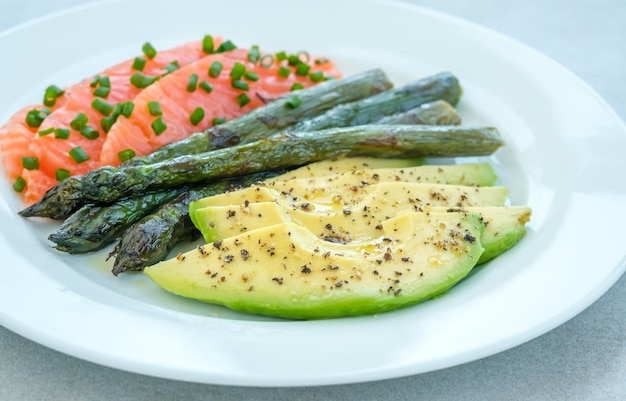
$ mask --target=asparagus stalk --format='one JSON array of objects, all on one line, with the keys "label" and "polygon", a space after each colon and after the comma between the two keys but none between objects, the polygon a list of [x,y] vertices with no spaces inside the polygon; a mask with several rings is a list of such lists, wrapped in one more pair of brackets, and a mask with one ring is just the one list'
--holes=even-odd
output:
[{"label": "asparagus stalk", "polygon": [[86,204],[73,214],[54,232],[49,237],[49,241],[56,243],[56,249],[73,254],[84,253],[101,249],[114,241],[130,225],[150,213],[156,208],[184,191],[184,188],[174,188],[123,200],[111,205],[100,206],[93,204]]},{"label": "asparagus stalk", "polygon": [[199,233],[190,218],[188,208],[190,203],[194,200],[224,192],[269,178],[281,173],[283,171],[270,171],[215,182],[204,186],[194,188],[176,197],[125,230],[109,257],[115,256],[112,272],[116,276],[120,273],[128,271],[139,271],[148,266],[165,259],[175,245],[184,240],[195,238]]},{"label": "asparagus stalk", "polygon": [[410,110],[384,117],[376,121],[376,124],[396,124],[394,125],[409,124],[440,125],[457,125],[461,123],[461,118],[455,108],[445,101],[441,100],[426,103]]},{"label": "asparagus stalk", "polygon": [[344,156],[368,156],[402,158],[475,156],[490,155],[504,143],[495,128],[485,127],[399,125],[365,125],[353,127],[337,128],[318,131],[282,134],[250,143],[212,151],[196,155],[183,156],[159,163],[124,168],[104,167],[86,174],[82,180],[81,193],[86,200],[93,202],[112,202],[123,197],[134,196],[145,192],[195,183],[212,181],[232,176],[243,175],[270,169],[292,167],[328,158]]}]

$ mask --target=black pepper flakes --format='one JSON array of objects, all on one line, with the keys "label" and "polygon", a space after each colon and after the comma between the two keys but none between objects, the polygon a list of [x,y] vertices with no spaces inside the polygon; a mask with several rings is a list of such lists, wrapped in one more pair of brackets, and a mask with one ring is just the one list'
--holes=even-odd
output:
[{"label": "black pepper flakes", "polygon": [[226,255],[223,259],[224,262],[226,263],[230,263],[234,260],[234,256],[232,255]]},{"label": "black pepper flakes", "polygon": [[246,249],[242,249],[240,252],[240,254],[243,260],[246,261],[249,257],[250,256],[248,251]]},{"label": "black pepper flakes", "polygon": [[281,277],[276,277],[272,278],[272,281],[274,281],[278,283],[280,285],[284,284],[283,283],[283,278]]},{"label": "black pepper flakes", "polygon": [[213,242],[212,246],[219,250],[220,249],[221,249],[222,244],[222,240],[218,240],[218,241]]},{"label": "black pepper flakes", "polygon": [[301,271],[302,273],[307,274],[311,273],[312,270],[307,265],[303,265]]}]

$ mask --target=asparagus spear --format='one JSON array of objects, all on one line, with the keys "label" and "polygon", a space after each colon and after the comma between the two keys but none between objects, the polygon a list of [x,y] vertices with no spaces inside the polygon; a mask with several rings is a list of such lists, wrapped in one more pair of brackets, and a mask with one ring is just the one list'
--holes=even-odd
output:
[{"label": "asparagus spear", "polygon": [[90,172],[83,177],[81,192],[86,200],[100,202],[112,202],[123,197],[134,196],[147,191],[221,179],[225,177],[248,174],[274,168],[285,168],[333,157],[348,156],[407,157],[407,158],[437,156],[445,157],[489,155],[504,144],[495,128],[485,127],[399,125],[365,125],[356,127],[336,128],[318,131],[282,134],[250,143],[212,151],[197,155],[183,156],[159,163],[124,168],[106,167]]},{"label": "asparagus spear", "polygon": [[271,177],[281,173],[283,171],[272,171],[259,173],[226,180],[218,181],[204,186],[193,188],[161,206],[158,210],[145,217],[125,230],[109,257],[116,256],[112,271],[114,275],[127,271],[139,271],[148,266],[165,259],[175,245],[184,240],[193,238],[200,233],[192,223],[188,210],[189,204],[194,200],[251,184]]},{"label": "asparagus spear", "polygon": [[448,102],[441,100],[429,102],[409,110],[405,112],[399,113],[384,117],[376,121],[376,124],[414,124],[437,125],[457,125],[461,123],[461,118],[457,111]]},{"label": "asparagus spear", "polygon": [[[245,141],[249,141],[259,136],[268,136],[299,120],[311,118],[337,105],[357,100],[389,89],[392,85],[382,70],[375,69],[338,80],[326,81],[312,87],[288,94],[242,116],[220,125],[215,126],[204,132],[195,134],[181,141],[166,145],[149,155],[131,159],[123,164],[122,167],[150,164],[186,154],[195,154]],[[79,194],[81,177],[75,176],[61,182],[47,192],[41,200],[19,212],[22,217],[46,217],[63,221],[82,205]],[[286,104],[295,94],[302,101],[297,108],[287,108]]]},{"label": "asparagus spear", "polygon": [[102,206],[91,204],[86,204],[73,214],[54,232],[49,236],[49,240],[56,244],[56,249],[73,254],[84,253],[101,249],[111,243],[130,225],[150,213],[156,208],[165,202],[184,192],[184,188],[175,188],[131,198],[124,199],[114,204]]}]

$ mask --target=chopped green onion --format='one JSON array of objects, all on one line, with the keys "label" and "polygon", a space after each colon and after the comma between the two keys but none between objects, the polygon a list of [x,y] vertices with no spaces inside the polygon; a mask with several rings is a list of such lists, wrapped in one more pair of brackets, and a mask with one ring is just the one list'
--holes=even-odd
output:
[{"label": "chopped green onion", "polygon": [[309,74],[309,78],[314,82],[319,82],[324,80],[325,78],[323,71],[316,71]]},{"label": "chopped green onion", "polygon": [[90,159],[89,155],[79,146],[72,148],[69,152],[69,154],[75,162],[80,163],[84,162]]},{"label": "chopped green onion", "polygon": [[232,41],[228,40],[224,42],[215,50],[215,53],[220,53],[233,50],[237,48],[235,44]]},{"label": "chopped green onion", "polygon": [[175,71],[179,69],[180,67],[180,66],[177,60],[175,60],[171,62],[163,67],[166,71],[163,75],[166,75]]},{"label": "chopped green onion", "polygon": [[22,167],[28,170],[37,170],[39,167],[39,160],[37,157],[33,157],[23,156],[22,159]]},{"label": "chopped green onion", "polygon": [[186,91],[189,92],[193,92],[196,90],[197,86],[198,79],[198,75],[194,73],[195,74],[191,74],[188,80],[187,86],[186,87]]},{"label": "chopped green onion", "polygon": [[52,127],[47,129],[39,131],[38,130],[38,135],[41,136],[45,136],[50,134],[54,132],[55,132],[55,128]]},{"label": "chopped green onion", "polygon": [[100,121],[100,125],[102,129],[105,133],[108,133],[117,119],[118,114],[115,113],[111,116],[105,117]]},{"label": "chopped green onion", "polygon": [[118,157],[120,160],[120,161],[124,162],[131,159],[137,155],[133,149],[126,149],[119,152],[118,153]]},{"label": "chopped green onion", "polygon": [[88,119],[87,115],[81,112],[79,112],[76,116],[70,123],[71,128],[75,130],[79,131],[87,124],[88,120]]},{"label": "chopped green onion", "polygon": [[204,52],[210,54],[214,52],[214,41],[212,36],[210,35],[205,35],[203,39],[202,45],[203,49]]},{"label": "chopped green onion", "polygon": [[167,126],[163,120],[164,119],[160,116],[152,122],[151,125],[153,132],[158,136],[162,134],[167,128]]},{"label": "chopped green onion", "polygon": [[289,57],[288,56],[285,51],[282,51],[275,54],[276,58],[276,60],[281,61],[285,60]]},{"label": "chopped green onion", "polygon": [[250,71],[246,71],[244,74],[244,78],[250,81],[256,82],[259,78],[258,74],[255,73]]},{"label": "chopped green onion", "polygon": [[247,93],[242,93],[236,97],[236,100],[239,106],[242,107],[249,103],[250,102],[250,98],[245,94]]},{"label": "chopped green onion", "polygon": [[56,103],[57,98],[64,94],[64,90],[54,85],[49,85],[45,90],[43,103],[44,105],[49,107],[53,107]]},{"label": "chopped green onion", "polygon": [[98,82],[101,87],[111,87],[110,78],[107,76],[101,76],[100,78],[99,76]]},{"label": "chopped green onion", "polygon": [[100,135],[98,130],[94,128],[89,126],[86,126],[80,131],[81,135],[90,140],[94,140],[98,138]]},{"label": "chopped green onion", "polygon": [[28,126],[32,128],[36,128],[40,127],[42,123],[45,119],[49,113],[48,109],[43,108],[41,109],[33,109],[28,112],[26,116],[25,121]]},{"label": "chopped green onion", "polygon": [[241,78],[245,72],[246,68],[243,64],[239,62],[235,62],[230,72],[230,77],[237,80]]},{"label": "chopped green onion", "polygon": [[191,113],[190,118],[190,120],[191,124],[195,126],[200,123],[203,119],[205,115],[203,108],[199,107],[198,107]]},{"label": "chopped green onion", "polygon": [[211,77],[215,78],[219,76],[223,68],[223,64],[218,61],[214,61],[216,62],[213,62],[209,69],[208,73]]},{"label": "chopped green onion", "polygon": [[70,135],[70,130],[66,128],[57,128],[55,131],[55,138],[58,139],[69,139]]},{"label": "chopped green onion", "polygon": [[65,169],[59,168],[58,167],[55,171],[55,177],[57,181],[62,181],[67,178],[70,177],[70,171]]},{"label": "chopped green onion", "polygon": [[138,88],[143,89],[147,87],[158,80],[160,78],[157,76],[152,76],[144,75],[144,74],[140,72],[135,72],[130,78],[130,80],[131,84]]},{"label": "chopped green onion", "polygon": [[130,118],[134,109],[134,104],[132,101],[128,101],[123,103],[121,111],[121,115],[122,115],[127,118]]},{"label": "chopped green onion", "polygon": [[273,65],[274,61],[274,56],[271,55],[271,54],[267,54],[263,56],[260,61],[261,66],[265,68],[268,68]]},{"label": "chopped green onion", "polygon": [[25,189],[26,185],[27,184],[25,179],[21,176],[18,176],[14,182],[13,184],[13,188],[16,192],[21,193]]},{"label": "chopped green onion", "polygon": [[109,87],[103,86],[99,86],[93,91],[93,95],[97,97],[105,98],[109,95],[111,88]]},{"label": "chopped green onion", "polygon": [[299,53],[298,51],[298,57],[301,63],[305,63],[308,64],[310,60],[310,55],[308,52],[304,51],[300,51]]},{"label": "chopped green onion", "polygon": [[145,68],[146,62],[147,62],[146,59],[139,57],[135,57],[131,68],[134,70],[141,71]]},{"label": "chopped green onion", "polygon": [[101,76],[97,75],[96,76],[95,75],[90,83],[90,87],[94,88],[98,85],[100,77]]},{"label": "chopped green onion", "polygon": [[142,46],[142,50],[145,55],[148,59],[153,59],[157,54],[157,52],[155,48],[148,42],[147,42]]},{"label": "chopped green onion", "polygon": [[259,45],[253,45],[250,50],[247,56],[247,60],[253,64],[259,61],[260,57]]},{"label": "chopped green onion", "polygon": [[226,118],[220,117],[216,117],[212,119],[212,123],[213,125],[217,125],[222,124],[228,121]]},{"label": "chopped green onion", "polygon": [[299,64],[298,64],[296,68],[296,75],[301,76],[307,76],[310,70],[310,65],[303,63]]},{"label": "chopped green onion", "polygon": [[318,58],[313,62],[318,65],[328,63],[329,61],[329,59],[325,58]]},{"label": "chopped green onion", "polygon": [[249,90],[249,85],[247,82],[236,79],[233,79],[231,82],[232,87],[236,89],[248,91],[246,90]]},{"label": "chopped green onion", "polygon": [[285,66],[281,66],[278,70],[278,75],[284,78],[286,78],[290,75],[291,71],[292,70]]},{"label": "chopped green onion", "polygon": [[105,116],[109,116],[113,112],[114,106],[110,103],[106,101],[101,98],[95,98],[92,102],[91,104],[92,108],[93,108],[101,114]]},{"label": "chopped green onion", "polygon": [[213,89],[213,86],[209,83],[208,82],[203,80],[203,81],[200,82],[199,87],[205,91],[207,93],[211,93]]},{"label": "chopped green onion", "polygon": [[295,82],[290,89],[290,91],[295,91],[299,90],[304,89],[304,85],[298,82]]},{"label": "chopped green onion", "polygon": [[160,116],[163,114],[160,105],[161,104],[157,101],[151,101],[147,103],[148,110],[150,115],[155,116]]},{"label": "chopped green onion", "polygon": [[300,98],[297,96],[293,96],[285,103],[285,107],[287,108],[294,109],[298,107],[301,103],[301,98]]},{"label": "chopped green onion", "polygon": [[288,64],[291,66],[295,66],[301,63],[301,61],[298,55],[289,55],[288,58]]}]

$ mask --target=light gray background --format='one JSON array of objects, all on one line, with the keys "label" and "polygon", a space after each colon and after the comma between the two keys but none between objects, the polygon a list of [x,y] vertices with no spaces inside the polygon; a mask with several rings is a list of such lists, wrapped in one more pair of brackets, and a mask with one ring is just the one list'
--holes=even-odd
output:
[{"label": "light gray background", "polygon": [[[128,373],[82,361],[36,344],[0,327],[0,401],[45,400],[151,400],[309,400],[318,399],[355,401],[388,400],[626,400],[626,275],[599,300],[575,318],[539,338],[497,355],[467,364],[417,376],[369,383],[327,387],[282,389],[226,387],[170,381]],[[512,37],[546,54],[572,71],[588,83],[626,120],[626,1],[622,0],[473,0],[406,0],[411,3],[442,11],[477,23]],[[45,14],[94,0],[0,0],[0,31]],[[10,62],[11,55],[2,55],[4,62]]]}]

